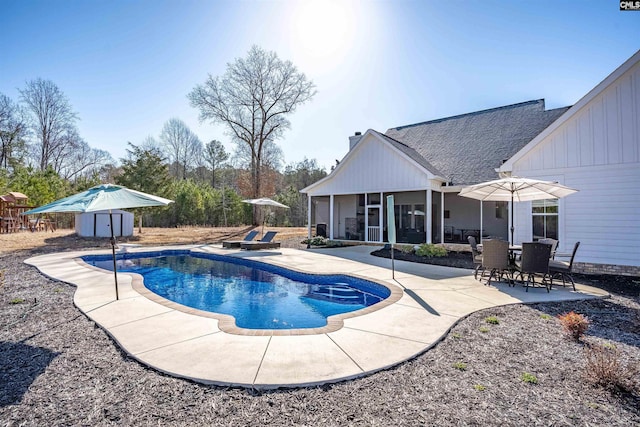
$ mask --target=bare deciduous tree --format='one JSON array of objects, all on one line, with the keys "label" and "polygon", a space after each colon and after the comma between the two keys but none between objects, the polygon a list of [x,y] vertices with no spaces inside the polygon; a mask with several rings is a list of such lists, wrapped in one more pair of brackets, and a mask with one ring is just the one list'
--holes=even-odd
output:
[{"label": "bare deciduous tree", "polygon": [[261,171],[263,162],[264,146],[269,141],[276,141],[290,125],[286,115],[294,112],[297,107],[310,100],[315,94],[314,84],[289,61],[281,61],[274,52],[267,52],[256,46],[252,46],[246,58],[239,58],[233,63],[228,64],[226,73],[221,77],[214,77],[210,75],[204,84],[196,86],[188,96],[192,106],[200,110],[200,119],[224,124],[235,141],[245,144],[250,153],[250,162],[253,197],[261,197]]},{"label": "bare deciduous tree", "polygon": [[104,169],[115,162],[110,154],[106,151],[92,148],[82,139],[78,139],[74,144],[68,155],[64,159],[60,166],[60,176],[70,181],[76,180],[79,178],[90,178],[93,176],[99,176]]},{"label": "bare deciduous tree", "polygon": [[66,146],[74,141],[75,123],[77,116],[72,110],[70,103],[60,89],[51,81],[38,78],[27,82],[24,90],[20,90],[21,99],[33,116],[33,129],[39,145],[37,150],[39,167],[43,171],[49,166],[53,166],[52,161],[64,151]]},{"label": "bare deciduous tree", "polygon": [[28,134],[29,121],[27,113],[22,106],[14,102],[7,96],[0,93],[0,167],[8,168],[11,160],[22,155],[26,144],[25,139]]},{"label": "bare deciduous tree", "polygon": [[202,152],[202,143],[197,137],[181,119],[173,118],[165,123],[160,138],[164,144],[166,154],[170,160],[172,165],[175,165],[175,177],[179,179],[186,179],[188,169],[193,167]]}]

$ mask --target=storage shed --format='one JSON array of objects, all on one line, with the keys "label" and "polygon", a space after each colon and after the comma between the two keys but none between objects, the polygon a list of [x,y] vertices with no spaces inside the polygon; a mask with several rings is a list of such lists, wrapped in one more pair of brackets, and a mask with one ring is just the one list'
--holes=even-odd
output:
[{"label": "storage shed", "polygon": [[[111,237],[109,210],[92,212],[81,213],[75,214],[75,231],[79,236],[90,237]],[[134,218],[133,213],[121,210],[112,210],[114,233],[114,237],[133,236]]]}]

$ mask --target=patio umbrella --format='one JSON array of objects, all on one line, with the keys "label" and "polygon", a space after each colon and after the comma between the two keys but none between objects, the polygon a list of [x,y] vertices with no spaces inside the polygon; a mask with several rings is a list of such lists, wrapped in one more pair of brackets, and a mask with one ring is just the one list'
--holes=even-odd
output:
[{"label": "patio umbrella", "polygon": [[76,212],[81,213],[108,210],[110,217],[111,241],[113,259],[116,299],[119,299],[118,292],[115,249],[115,239],[113,229],[112,209],[120,209],[167,205],[174,201],[112,184],[103,184],[91,188],[85,191],[50,203],[23,213],[25,215],[60,212]]},{"label": "patio umbrella", "polygon": [[[243,200],[244,204],[245,203],[261,206],[269,206],[282,208],[289,209],[289,207],[283,204],[269,198],[265,197],[263,198],[251,199]],[[264,235],[264,216],[263,214],[262,230],[261,234]]]},{"label": "patio umbrella", "polygon": [[462,189],[458,195],[483,201],[511,201],[511,244],[515,243],[514,240],[513,202],[541,200],[546,199],[555,199],[565,197],[578,191],[555,182],[524,178],[512,176],[473,185]]}]

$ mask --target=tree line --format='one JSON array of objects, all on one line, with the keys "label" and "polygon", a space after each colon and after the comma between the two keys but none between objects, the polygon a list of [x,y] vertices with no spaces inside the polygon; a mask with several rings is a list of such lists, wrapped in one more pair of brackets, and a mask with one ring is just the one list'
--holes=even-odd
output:
[{"label": "tree line", "polygon": [[233,152],[227,152],[222,142],[214,140],[205,143],[179,118],[170,118],[159,131],[159,138],[150,136],[138,144],[128,143],[127,156],[117,163],[107,151],[92,148],[79,134],[76,123],[79,117],[62,91],[54,82],[40,78],[27,81],[17,101],[0,93],[0,192],[19,191],[28,195],[33,206],[41,205],[101,183],[111,182],[171,199],[177,202],[166,207],[137,211],[149,226],[210,225],[214,226],[246,224],[263,220],[257,215],[262,212],[241,201],[246,198],[271,197],[291,208],[270,213],[265,220],[272,225],[303,226],[307,221],[307,199],[298,191],[327,175],[314,160],[306,159],[283,166],[283,154],[277,142],[290,125],[287,116],[314,96],[314,85],[289,62],[280,60],[276,54],[253,46],[246,57],[229,64],[225,75],[209,78],[187,95],[193,107],[200,111],[200,119],[224,125],[234,146]]}]

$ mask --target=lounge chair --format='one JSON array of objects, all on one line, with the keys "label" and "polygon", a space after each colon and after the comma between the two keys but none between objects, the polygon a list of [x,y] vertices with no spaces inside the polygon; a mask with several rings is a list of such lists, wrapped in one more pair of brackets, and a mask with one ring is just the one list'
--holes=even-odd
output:
[{"label": "lounge chair", "polygon": [[222,242],[223,246],[223,248],[239,248],[241,247],[241,243],[249,241],[251,241],[257,236],[258,232],[259,231],[253,230],[252,230],[245,236],[243,240],[225,241]]},{"label": "lounge chair", "polygon": [[270,231],[270,232],[265,233],[261,240],[257,241],[241,242],[241,248],[247,250],[252,250],[269,249],[280,248],[280,242],[272,242],[273,239],[277,233],[277,232]]}]

